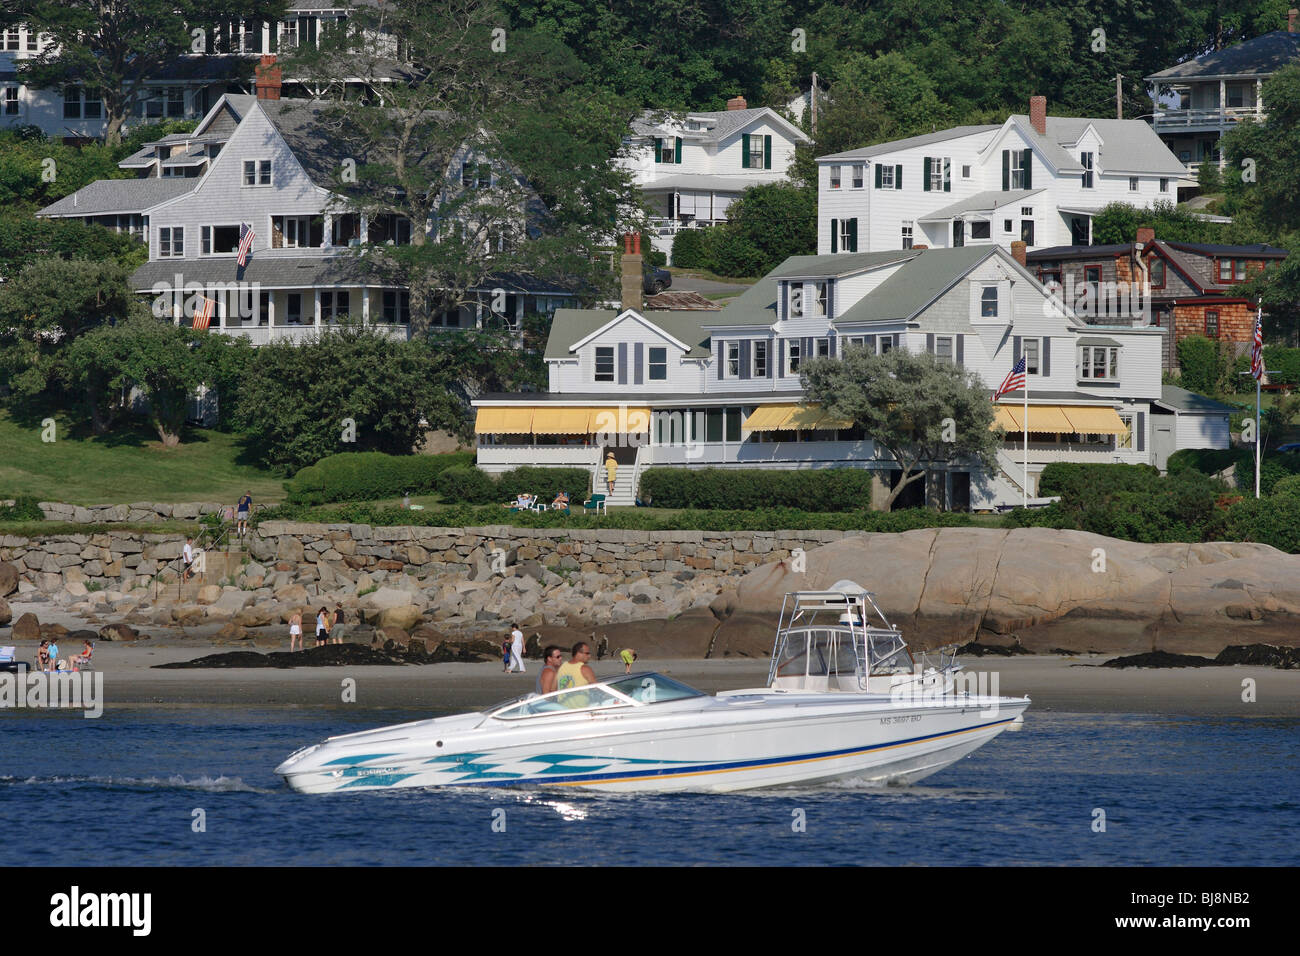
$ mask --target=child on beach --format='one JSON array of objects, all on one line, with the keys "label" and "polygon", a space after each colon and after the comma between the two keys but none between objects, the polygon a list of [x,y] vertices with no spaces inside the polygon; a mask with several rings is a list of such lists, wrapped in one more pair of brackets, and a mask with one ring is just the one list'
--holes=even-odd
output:
[{"label": "child on beach", "polygon": [[511,652],[512,640],[508,633],[502,644],[503,668],[503,672],[509,672],[511,660]]},{"label": "child on beach", "polygon": [[625,665],[625,673],[630,674],[631,666],[637,659],[637,654],[635,650],[629,649],[623,649],[620,653],[620,658]]}]

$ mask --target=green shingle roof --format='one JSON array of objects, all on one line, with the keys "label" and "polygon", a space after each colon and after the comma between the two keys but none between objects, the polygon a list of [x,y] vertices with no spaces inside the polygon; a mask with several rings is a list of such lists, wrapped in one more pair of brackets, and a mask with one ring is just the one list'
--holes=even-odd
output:
[{"label": "green shingle roof", "polygon": [[910,318],[939,296],[986,258],[996,253],[997,247],[991,244],[944,249],[927,250],[904,264],[879,286],[834,320],[836,326],[856,323],[894,321]]},{"label": "green shingle roof", "polygon": [[[610,322],[620,313],[610,309],[556,309],[545,352],[545,359],[573,358],[570,347]],[[708,357],[710,352],[707,346],[709,335],[701,326],[701,320],[716,318],[718,314],[695,310],[687,311],[661,311],[649,310],[639,314],[666,334],[690,346],[688,357]]]}]

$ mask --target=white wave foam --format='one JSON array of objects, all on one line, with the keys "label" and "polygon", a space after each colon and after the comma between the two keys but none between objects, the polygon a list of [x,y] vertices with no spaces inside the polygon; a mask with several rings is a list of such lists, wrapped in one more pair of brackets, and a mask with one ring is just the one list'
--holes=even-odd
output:
[{"label": "white wave foam", "polygon": [[112,788],[175,789],[217,792],[273,793],[277,790],[255,787],[243,782],[241,778],[221,775],[215,777],[204,775],[194,778],[187,778],[179,773],[168,776],[120,777],[92,775],[48,776],[35,776],[24,778],[12,776],[0,776],[0,784],[9,785],[63,786],[70,785],[92,785]]}]

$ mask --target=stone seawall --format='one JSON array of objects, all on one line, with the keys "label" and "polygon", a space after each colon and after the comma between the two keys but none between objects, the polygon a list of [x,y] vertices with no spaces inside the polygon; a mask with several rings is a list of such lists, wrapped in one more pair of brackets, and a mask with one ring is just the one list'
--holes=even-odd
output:
[{"label": "stone seawall", "polygon": [[186,503],[161,503],[137,502],[130,504],[79,506],[58,502],[38,502],[39,506],[47,521],[74,522],[84,524],[139,523],[160,522],[176,519],[183,520],[194,520],[202,515],[219,513],[226,508],[234,508],[233,504],[212,502]]}]

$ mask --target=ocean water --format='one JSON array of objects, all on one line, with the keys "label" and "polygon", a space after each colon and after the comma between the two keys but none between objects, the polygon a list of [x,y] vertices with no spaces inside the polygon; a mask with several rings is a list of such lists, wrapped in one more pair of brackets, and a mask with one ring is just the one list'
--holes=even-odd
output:
[{"label": "ocean water", "polygon": [[1006,733],[918,786],[845,785],[739,794],[604,795],[534,790],[436,790],[305,796],[287,790],[272,770],[290,751],[328,736],[432,715],[405,710],[242,709],[223,706],[113,709],[93,721],[62,711],[0,713],[0,865],[583,865],[982,865],[1015,864],[1155,865],[1296,865],[1300,854],[1289,834],[1300,808],[1300,720],[1028,712],[1023,732]]}]

